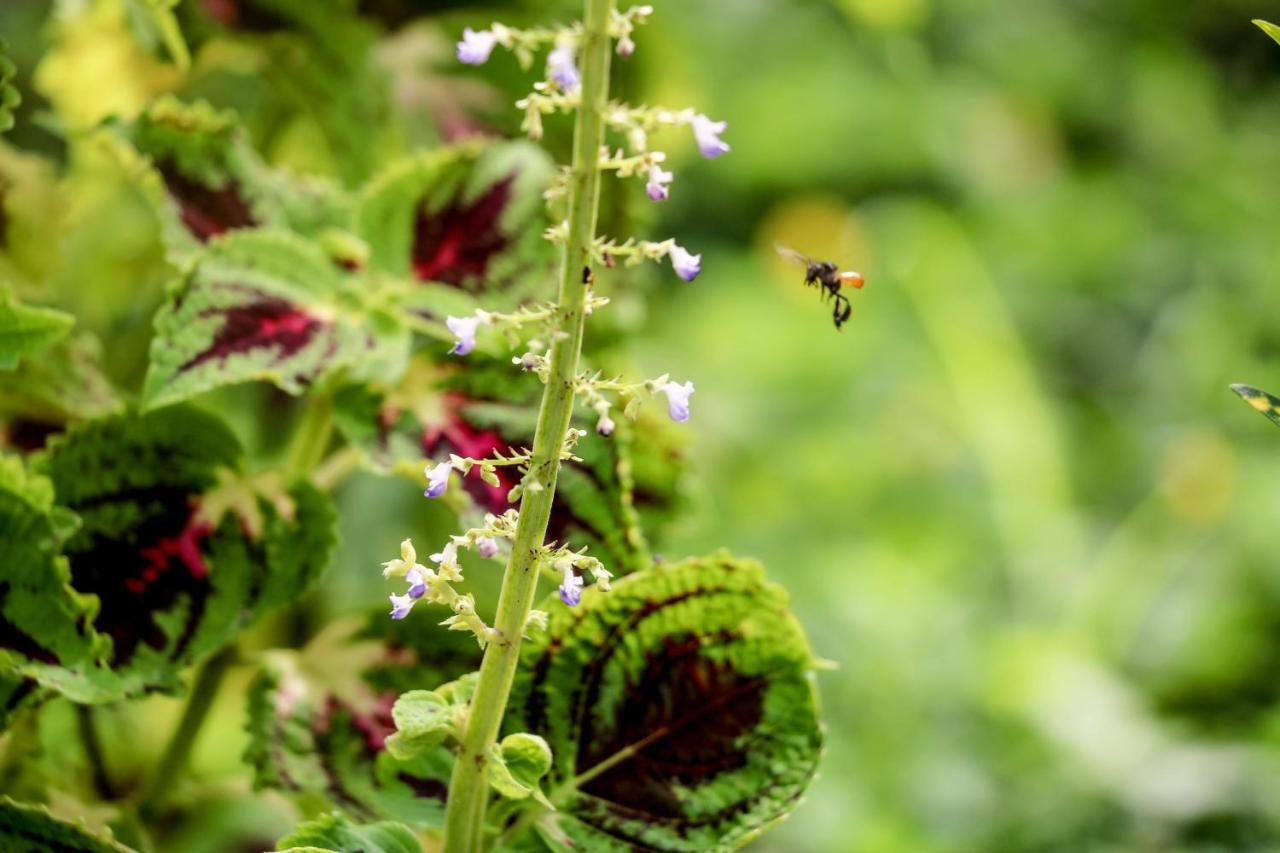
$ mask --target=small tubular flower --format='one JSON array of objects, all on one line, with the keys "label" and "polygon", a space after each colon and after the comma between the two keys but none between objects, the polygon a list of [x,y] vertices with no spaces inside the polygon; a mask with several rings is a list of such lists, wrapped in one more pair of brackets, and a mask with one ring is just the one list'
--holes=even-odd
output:
[{"label": "small tubular flower", "polygon": [[499,549],[497,541],[491,537],[479,537],[476,541],[476,545],[477,553],[483,558],[492,558],[498,553]]},{"label": "small tubular flower", "polygon": [[680,384],[669,381],[659,388],[668,398],[668,413],[672,420],[679,422],[687,421],[690,417],[689,398],[694,392],[694,384],[690,381]]},{"label": "small tubular flower", "polygon": [[390,618],[394,620],[403,620],[411,611],[415,602],[413,598],[408,595],[398,595],[392,594],[389,596],[392,607]]},{"label": "small tubular flower", "polygon": [[561,44],[553,49],[548,55],[547,64],[547,72],[550,79],[564,92],[572,92],[580,86],[581,81],[580,74],[577,68],[573,49],[571,45]]},{"label": "small tubular flower", "polygon": [[406,579],[410,584],[407,594],[410,598],[415,600],[423,597],[427,590],[426,578],[419,569],[415,568],[409,571],[406,575]]},{"label": "small tubular flower", "polygon": [[463,37],[457,44],[457,60],[465,64],[482,65],[488,60],[497,40],[496,36],[492,31],[486,30],[477,32],[468,27],[464,30]]},{"label": "small tubular flower", "polygon": [[669,191],[668,185],[673,180],[673,173],[663,170],[656,162],[648,171],[648,180],[645,186],[646,192],[652,201],[663,201],[668,197]]},{"label": "small tubular flower", "polygon": [[699,114],[694,117],[691,125],[697,144],[702,155],[709,159],[715,158],[729,151],[731,147],[718,137],[727,129],[727,121],[713,121],[704,114]]},{"label": "small tubular flower", "polygon": [[570,561],[564,560],[557,566],[563,570],[563,580],[558,589],[560,599],[568,606],[575,607],[581,602],[583,579],[575,575]]},{"label": "small tubular flower", "polygon": [[445,321],[450,332],[454,334],[458,339],[449,353],[457,355],[465,355],[471,352],[476,346],[476,335],[477,329],[481,322],[481,317],[467,317],[461,318],[452,316],[448,316]]},{"label": "small tubular flower", "polygon": [[673,244],[669,252],[669,257],[673,268],[677,275],[686,281],[693,281],[700,273],[701,254],[692,254],[677,244]]},{"label": "small tubular flower", "polygon": [[450,474],[452,467],[451,463],[446,461],[433,466],[429,464],[425,467],[424,472],[429,482],[424,494],[427,498],[435,498],[440,496],[446,491]]}]

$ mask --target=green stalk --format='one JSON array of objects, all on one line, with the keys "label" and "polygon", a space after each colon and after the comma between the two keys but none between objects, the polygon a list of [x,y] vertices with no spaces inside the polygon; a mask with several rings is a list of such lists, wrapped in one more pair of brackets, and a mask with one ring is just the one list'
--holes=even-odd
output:
[{"label": "green stalk", "polygon": [[321,460],[332,436],[333,424],[331,399],[328,389],[320,389],[308,397],[289,449],[286,464],[286,478],[290,480],[297,478],[310,478],[313,469]]},{"label": "green stalk", "polygon": [[75,705],[77,724],[94,789],[99,798],[104,801],[115,799],[116,793],[108,771],[101,739],[98,731],[95,707],[87,705]]},{"label": "green stalk", "polygon": [[187,764],[194,743],[215,698],[223,677],[237,656],[234,646],[227,646],[205,662],[199,670],[183,711],[179,724],[166,747],[163,757],[142,794],[138,810],[140,816],[146,819],[154,816]]},{"label": "green stalk", "polygon": [[614,4],[613,0],[585,0],[584,29],[580,55],[583,63],[581,101],[575,127],[573,159],[569,180],[568,234],[564,247],[558,303],[561,335],[552,343],[549,379],[544,390],[511,556],[504,577],[494,625],[502,637],[489,644],[484,656],[462,743],[455,762],[449,788],[443,850],[447,853],[479,853],[482,849],[484,819],[488,796],[487,753],[496,741],[516,670],[523,630],[536,591],[538,550],[544,543],[564,441],[572,413],[585,316],[584,305],[590,271],[600,187],[599,153],[604,140],[603,112],[607,102],[611,43],[606,30]]}]

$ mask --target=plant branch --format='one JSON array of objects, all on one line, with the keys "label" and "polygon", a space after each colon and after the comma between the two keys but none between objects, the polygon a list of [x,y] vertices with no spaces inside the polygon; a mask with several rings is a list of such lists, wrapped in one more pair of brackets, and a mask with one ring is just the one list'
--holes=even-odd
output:
[{"label": "plant branch", "polygon": [[226,646],[201,666],[188,697],[178,726],[167,745],[162,758],[142,794],[138,811],[144,819],[154,816],[187,764],[197,736],[207,716],[224,676],[237,657],[235,646]]},{"label": "plant branch", "polygon": [[563,251],[558,303],[560,330],[552,346],[549,373],[541,403],[531,460],[521,499],[519,519],[499,599],[495,625],[501,636],[487,647],[469,713],[465,735],[454,764],[446,811],[444,853],[478,853],[482,849],[484,816],[489,793],[487,755],[498,734],[518,662],[522,631],[534,597],[538,576],[537,558],[546,534],[565,437],[572,413],[585,316],[586,293],[593,277],[591,267],[600,185],[599,153],[603,140],[611,48],[608,30],[614,0],[586,0],[582,40],[582,99],[575,127],[573,163],[570,171],[568,234]]}]

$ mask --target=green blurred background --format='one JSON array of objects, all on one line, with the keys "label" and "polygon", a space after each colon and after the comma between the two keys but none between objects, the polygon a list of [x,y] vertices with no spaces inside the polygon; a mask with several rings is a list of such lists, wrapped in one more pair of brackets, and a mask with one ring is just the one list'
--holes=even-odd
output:
[{"label": "green blurred background", "polygon": [[[1233,381],[1280,389],[1280,49],[1248,20],[1280,14],[1274,2],[1139,0],[668,0],[638,37],[635,57],[617,63],[618,91],[636,101],[696,107],[727,122],[731,155],[705,162],[682,133],[657,137],[676,176],[669,202],[652,207],[633,185],[614,191],[607,219],[703,253],[703,275],[689,285],[659,270],[605,277],[603,292],[648,289],[646,302],[619,300],[639,333],[622,357],[640,373],[693,379],[691,510],[661,548],[670,558],[724,547],[764,561],[834,670],[819,675],[830,742],[820,775],[799,811],[755,847],[771,851],[1274,850],[1280,835],[1280,434],[1227,391]],[[577,3],[361,3],[366,18],[335,35],[333,117],[287,91],[247,57],[209,38],[188,81],[130,36],[116,0],[49,3],[5,0],[0,18],[27,99],[9,143],[64,161],[76,204],[55,213],[72,237],[54,258],[33,238],[28,267],[47,267],[100,332],[124,343],[110,354],[117,379],[136,374],[165,272],[141,202],[78,158],[66,135],[168,90],[238,108],[271,160],[356,183],[393,155],[436,140],[448,123],[465,120],[513,134],[525,78],[505,55],[476,71],[452,63],[452,42],[463,26],[573,19]],[[344,546],[313,608],[317,622],[385,597],[375,566],[410,529],[423,536],[450,528],[447,514],[368,476],[342,489]],[[197,773],[227,790],[226,815],[210,805],[208,819],[288,826],[265,798],[247,806],[239,767],[241,695],[227,689],[197,752]],[[774,240],[863,271],[869,281],[841,334],[797,268],[773,255]],[[166,731],[180,704],[160,698],[110,716],[119,754],[158,750],[146,731]],[[192,830],[184,850],[210,849],[207,834]],[[552,127],[548,144],[564,153],[564,127]]]}]

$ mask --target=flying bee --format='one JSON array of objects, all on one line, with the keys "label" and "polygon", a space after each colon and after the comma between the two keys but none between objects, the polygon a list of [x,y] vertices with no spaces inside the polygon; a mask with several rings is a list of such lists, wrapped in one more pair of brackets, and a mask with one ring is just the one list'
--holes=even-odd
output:
[{"label": "flying bee", "polygon": [[862,288],[865,282],[864,277],[856,271],[840,271],[836,264],[826,261],[816,261],[786,246],[775,244],[775,248],[781,256],[798,262],[806,267],[804,283],[809,286],[818,285],[824,301],[829,298],[834,299],[832,318],[837,331],[848,320],[852,312],[850,300],[841,292],[842,287]]}]

